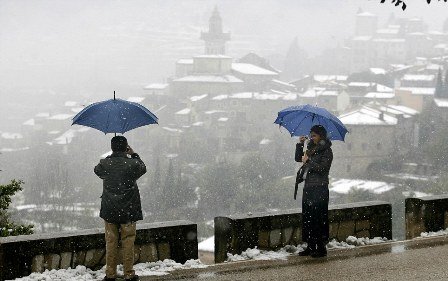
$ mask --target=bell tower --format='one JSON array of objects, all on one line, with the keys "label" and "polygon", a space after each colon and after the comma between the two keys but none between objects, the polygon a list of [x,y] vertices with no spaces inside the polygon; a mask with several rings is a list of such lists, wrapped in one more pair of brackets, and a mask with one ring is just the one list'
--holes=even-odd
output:
[{"label": "bell tower", "polygon": [[213,13],[209,20],[209,28],[208,32],[201,32],[201,39],[205,41],[205,55],[225,55],[225,43],[230,40],[230,33],[224,33],[222,26],[222,20],[218,11],[217,6],[215,6]]}]

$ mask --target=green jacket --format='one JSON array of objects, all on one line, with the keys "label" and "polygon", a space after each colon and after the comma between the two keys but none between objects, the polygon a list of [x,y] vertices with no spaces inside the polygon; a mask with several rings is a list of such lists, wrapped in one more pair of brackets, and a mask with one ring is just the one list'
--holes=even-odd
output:
[{"label": "green jacket", "polygon": [[136,153],[132,154],[130,159],[125,152],[115,152],[106,158],[100,160],[100,162],[94,169],[95,174],[103,180],[103,192],[101,198],[101,202],[100,217],[106,221],[112,223],[123,224],[131,222],[135,222],[143,219],[140,195],[136,180],[146,173],[146,166]]}]

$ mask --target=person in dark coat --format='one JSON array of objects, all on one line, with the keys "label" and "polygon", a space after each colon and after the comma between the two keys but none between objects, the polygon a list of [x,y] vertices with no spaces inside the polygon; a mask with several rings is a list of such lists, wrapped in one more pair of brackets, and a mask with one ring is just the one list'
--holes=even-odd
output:
[{"label": "person in dark coat", "polygon": [[328,209],[329,193],[328,187],[329,183],[329,173],[333,159],[333,155],[331,147],[332,143],[327,137],[327,131],[322,125],[316,125],[311,128],[310,133],[311,139],[307,147],[306,153],[303,152],[304,144],[306,137],[300,137],[300,141],[296,144],[295,161],[304,163],[297,176],[296,183],[296,187],[299,182],[305,181],[303,190],[302,203],[302,240],[308,244],[306,249],[298,254],[302,256],[323,257],[327,254],[326,247],[329,237]]},{"label": "person in dark coat", "polygon": [[133,269],[134,259],[134,243],[136,235],[136,222],[143,219],[139,189],[136,182],[142,175],[146,173],[146,167],[144,163],[128,144],[125,136],[114,136],[111,141],[112,154],[101,161],[94,169],[96,175],[103,180],[103,192],[101,198],[101,203],[100,216],[105,222],[106,256],[106,276],[103,280],[110,281],[116,280],[117,268],[118,240],[120,236],[123,250],[123,267],[125,280],[130,280],[134,281],[139,280]]}]

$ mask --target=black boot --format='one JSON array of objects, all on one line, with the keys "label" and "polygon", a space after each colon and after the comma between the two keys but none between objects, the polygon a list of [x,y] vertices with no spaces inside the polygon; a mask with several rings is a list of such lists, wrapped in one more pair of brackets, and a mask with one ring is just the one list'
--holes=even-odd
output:
[{"label": "black boot", "polygon": [[327,252],[326,245],[322,243],[318,243],[315,252],[311,253],[311,257],[316,258],[318,258],[327,256]]},{"label": "black boot", "polygon": [[140,280],[138,275],[134,275],[133,277],[128,279],[127,277],[125,280],[126,281],[139,281]]},{"label": "black boot", "polygon": [[300,254],[297,255],[302,256],[307,256],[311,255],[313,251],[312,252],[311,248],[307,247],[306,249],[298,253]]}]

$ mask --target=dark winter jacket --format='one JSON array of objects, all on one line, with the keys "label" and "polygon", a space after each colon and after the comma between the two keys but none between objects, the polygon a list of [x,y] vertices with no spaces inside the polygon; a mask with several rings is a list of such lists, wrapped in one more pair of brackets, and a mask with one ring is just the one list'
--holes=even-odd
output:
[{"label": "dark winter jacket", "polygon": [[135,222],[143,219],[140,195],[136,180],[146,173],[146,167],[143,161],[139,157],[135,152],[130,159],[125,152],[115,152],[106,158],[101,160],[99,164],[94,169],[95,174],[103,180],[103,190],[101,204],[100,217],[106,221],[112,223],[123,224],[131,222]]},{"label": "dark winter jacket", "polygon": [[[305,186],[321,186],[329,184],[329,173],[333,159],[333,155],[331,147],[332,144],[330,140],[322,140],[316,145],[312,142],[309,143],[307,149],[312,155],[308,159],[307,163],[305,163],[301,169],[303,171],[307,171],[305,182]],[[300,143],[296,144],[295,160],[302,163],[303,149],[304,144]],[[296,182],[301,182],[301,176],[299,172],[297,176]]]}]

